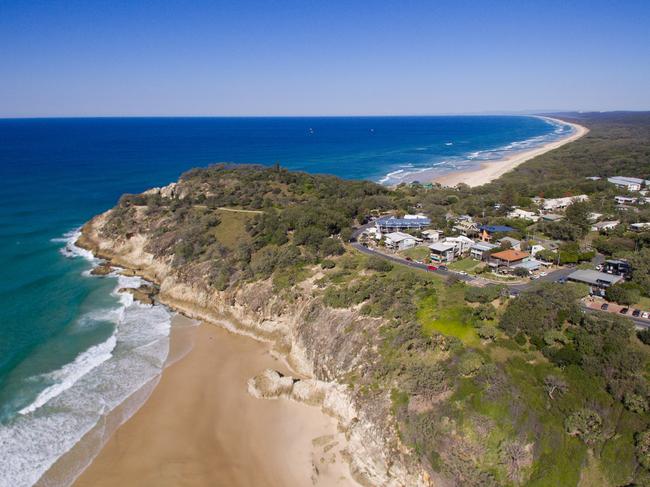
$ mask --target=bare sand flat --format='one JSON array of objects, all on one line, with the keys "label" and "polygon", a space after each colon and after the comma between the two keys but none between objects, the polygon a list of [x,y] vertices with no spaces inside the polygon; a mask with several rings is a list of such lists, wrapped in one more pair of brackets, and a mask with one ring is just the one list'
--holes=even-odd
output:
[{"label": "bare sand flat", "polygon": [[[269,354],[268,346],[248,338],[232,334],[216,326],[203,324],[190,330],[193,348],[164,371],[161,381],[143,407],[114,434],[93,462],[76,481],[76,487],[127,486],[226,486],[231,487],[290,486],[347,486],[358,485],[351,479],[347,465],[342,459],[340,451],[345,445],[344,435],[337,432],[335,421],[316,408],[283,399],[275,400],[256,399],[247,393],[247,380],[268,367],[287,372],[284,366]],[[181,340],[172,336],[172,343],[186,343],[188,339],[186,329]]]},{"label": "bare sand flat", "polygon": [[558,120],[558,122],[564,123],[572,126],[574,131],[570,136],[565,138],[528,151],[519,152],[511,156],[498,161],[484,162],[478,170],[455,172],[433,178],[433,182],[439,183],[445,186],[455,186],[461,183],[467,184],[471,187],[483,185],[498,178],[504,174],[512,170],[521,164],[538,156],[575,140],[587,134],[589,130],[583,126]]}]

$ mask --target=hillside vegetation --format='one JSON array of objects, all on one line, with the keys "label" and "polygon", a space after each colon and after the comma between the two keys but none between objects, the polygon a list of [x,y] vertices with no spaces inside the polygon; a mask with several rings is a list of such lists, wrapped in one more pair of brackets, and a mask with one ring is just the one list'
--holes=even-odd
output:
[{"label": "hillside vegetation", "polygon": [[[392,418],[402,441],[431,475],[464,486],[528,485],[533,486],[650,485],[650,440],[648,402],[648,346],[639,341],[628,319],[599,313],[584,314],[576,302],[587,291],[580,285],[546,284],[512,299],[504,286],[474,287],[358,254],[347,245],[352,228],[379,212],[425,211],[440,228],[447,227],[447,213],[474,215],[479,222],[506,223],[501,205],[526,204],[536,195],[592,194],[589,210],[609,208],[610,186],[601,181],[587,181],[584,176],[622,174],[650,178],[650,116],[646,114],[597,114],[576,119],[592,130],[585,138],[526,163],[494,183],[474,189],[462,187],[456,189],[410,185],[391,190],[376,184],[286,171],[279,167],[218,165],[185,173],[176,185],[139,195],[125,195],[111,212],[103,231],[108,238],[130,238],[138,233],[149,236],[147,251],[172,265],[179,275],[223,291],[256,280],[271,280],[276,293],[290,301],[295,292],[307,292],[297,285],[311,278],[316,286],[312,293],[324,309],[356,308],[361,315],[376,318],[378,341],[363,365],[335,378],[360,398],[390,397]],[[633,280],[642,293],[648,295],[649,234],[624,234],[603,238],[596,247],[603,252],[613,238],[634,242],[635,248],[612,245],[607,254],[629,256],[639,262]],[[577,240],[567,238],[566,257],[581,252],[585,231],[578,208],[574,217],[567,217],[565,232],[576,232]],[[514,221],[515,237],[526,233],[526,226]],[[647,209],[628,217],[638,219],[648,216]]]}]

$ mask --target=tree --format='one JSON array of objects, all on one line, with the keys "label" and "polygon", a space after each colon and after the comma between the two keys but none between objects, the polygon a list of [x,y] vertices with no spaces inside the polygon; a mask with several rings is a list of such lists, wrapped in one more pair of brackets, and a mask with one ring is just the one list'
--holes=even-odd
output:
[{"label": "tree", "polygon": [[548,394],[550,399],[555,399],[554,394],[561,395],[568,391],[568,384],[561,378],[557,376],[553,375],[547,375],[544,380],[544,388]]},{"label": "tree", "polygon": [[492,325],[483,325],[477,329],[477,333],[479,337],[485,340],[494,340],[497,335],[497,328]]},{"label": "tree", "polygon": [[605,296],[607,300],[616,302],[616,303],[629,306],[639,301],[640,297],[640,293],[636,287],[627,283],[618,284],[618,283],[608,287],[605,291]]},{"label": "tree", "polygon": [[458,370],[461,375],[465,376],[469,376],[473,375],[480,369],[483,364],[483,359],[479,354],[472,352],[467,352],[460,360]]},{"label": "tree", "polygon": [[629,392],[624,395],[623,402],[626,408],[632,412],[639,414],[645,413],[648,409],[648,404],[645,398],[633,392]]},{"label": "tree", "polygon": [[602,418],[594,411],[590,409],[584,408],[575,412],[565,419],[565,430],[569,435],[579,437],[586,445],[592,445],[601,439],[602,425]]}]

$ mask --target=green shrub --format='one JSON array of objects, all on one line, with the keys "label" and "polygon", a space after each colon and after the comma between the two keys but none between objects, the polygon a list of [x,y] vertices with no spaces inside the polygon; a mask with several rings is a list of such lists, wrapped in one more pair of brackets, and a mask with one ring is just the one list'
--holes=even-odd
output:
[{"label": "green shrub", "polygon": [[601,439],[602,427],[602,419],[598,413],[590,409],[584,408],[571,414],[565,421],[565,429],[568,434],[579,438],[588,445],[592,445]]}]

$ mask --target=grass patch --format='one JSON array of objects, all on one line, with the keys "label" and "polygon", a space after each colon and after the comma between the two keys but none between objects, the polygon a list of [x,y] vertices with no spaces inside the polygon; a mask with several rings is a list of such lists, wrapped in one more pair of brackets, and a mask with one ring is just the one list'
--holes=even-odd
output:
[{"label": "grass patch", "polygon": [[460,339],[467,346],[480,346],[480,341],[471,318],[471,309],[464,304],[464,287],[461,283],[451,286],[445,286],[441,285],[436,288],[436,293],[426,297],[421,301],[418,311],[418,319],[423,326],[423,330],[427,333],[437,332]]},{"label": "grass patch", "polygon": [[424,261],[428,258],[430,254],[430,250],[426,247],[412,247],[414,248],[407,249],[399,253],[403,256],[412,258],[414,260]]},{"label": "grass patch", "polygon": [[479,266],[480,262],[470,258],[467,258],[450,263],[448,267],[451,269],[458,271],[462,271],[469,272]]},{"label": "grass patch", "polygon": [[215,229],[215,238],[224,246],[231,250],[235,249],[239,245],[250,242],[250,236],[246,230],[246,223],[255,215],[251,213],[236,212],[220,210],[215,210],[218,215],[221,222]]},{"label": "grass patch", "polygon": [[633,309],[640,309],[644,311],[649,311],[650,309],[650,297],[641,297],[638,303],[637,303],[633,306],[630,307]]}]

